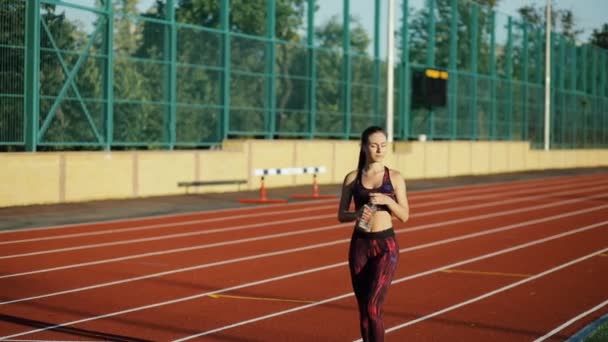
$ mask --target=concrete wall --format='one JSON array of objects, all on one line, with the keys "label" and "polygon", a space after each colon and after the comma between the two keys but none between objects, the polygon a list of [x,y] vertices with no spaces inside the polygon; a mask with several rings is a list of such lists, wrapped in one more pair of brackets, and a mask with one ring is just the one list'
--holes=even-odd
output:
[{"label": "concrete wall", "polygon": [[[259,168],[326,166],[329,172],[317,176],[319,184],[330,184],[341,183],[345,174],[356,167],[359,148],[357,141],[322,140],[307,141],[293,140],[234,140],[223,143],[223,150],[187,151],[74,152],[56,153],[0,153],[0,207],[23,205],[181,194],[185,193],[185,189],[176,187],[179,181],[247,179],[248,183],[244,185],[222,185],[194,188],[189,192],[215,192],[260,189],[260,178],[252,176],[252,169]],[[526,142],[456,142],[396,142],[387,157],[386,164],[400,171],[408,179],[414,179],[486,174],[533,170],[566,168],[608,166],[608,150],[555,150],[549,151],[531,150]],[[291,176],[271,176],[266,178],[266,188],[312,183],[311,175],[295,175]]]}]

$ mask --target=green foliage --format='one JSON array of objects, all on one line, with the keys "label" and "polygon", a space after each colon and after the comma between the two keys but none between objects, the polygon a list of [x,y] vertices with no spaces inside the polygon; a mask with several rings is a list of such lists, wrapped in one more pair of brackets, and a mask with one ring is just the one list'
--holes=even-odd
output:
[{"label": "green foliage", "polygon": [[[103,65],[103,59],[93,56],[101,52],[99,33],[92,37],[87,37],[84,31],[74,23],[68,20],[64,11],[58,11],[55,5],[43,4],[42,9],[40,69],[41,122],[49,121],[48,130],[42,135],[41,142],[63,143],[98,142],[94,129],[98,130],[102,134],[100,130],[103,120],[101,107],[98,102],[92,99],[104,97],[101,91],[102,84],[101,77]],[[93,39],[92,47],[85,52],[89,39]],[[73,84],[68,83],[69,75],[73,74]],[[57,98],[63,91],[64,96],[61,100]],[[103,19],[98,25],[105,25]],[[80,59],[80,66],[76,65]],[[53,107],[57,109],[52,112]]]},{"label": "green foliage", "polygon": [[0,102],[0,142],[6,141],[11,142],[19,142],[24,140],[22,128],[24,123],[23,108],[23,93],[24,71],[23,67],[25,55],[25,50],[21,48],[24,44],[25,5],[22,1],[17,2],[8,0],[0,0],[0,57]]},{"label": "green foliage", "polygon": [[[64,6],[42,5],[40,88],[40,126],[49,123],[40,142],[57,146],[98,143],[97,130],[104,145],[107,105],[113,108],[112,147],[161,147],[170,143],[171,115],[175,114],[176,146],[203,146],[217,144],[223,137],[224,42],[226,36],[221,27],[220,0],[175,0],[175,24],[167,19],[166,1],[158,0],[144,13],[138,13],[138,0],[113,0],[113,33],[109,34],[105,15],[87,14],[96,17],[90,25],[79,24]],[[350,130],[355,133],[367,125],[384,123],[386,63],[369,55],[370,35],[357,18],[350,18],[350,53],[343,55],[343,16],[335,16],[313,28],[315,48],[306,45],[307,0],[276,0],[273,27],[276,39],[269,40],[266,0],[231,0],[228,32],[230,70],[229,135],[241,137],[266,137],[271,130],[275,137],[304,137],[313,129],[317,136],[343,138],[346,118],[350,121]],[[408,17],[410,63],[396,66],[456,68],[450,79],[452,101],[448,107],[429,112],[426,108],[406,108],[406,123],[397,114],[397,126],[408,124],[411,129],[406,137],[433,132],[433,137],[460,138],[540,139],[543,127],[538,115],[523,115],[542,112],[542,94],[544,37],[542,33],[544,16],[540,7],[527,6],[520,9],[521,20],[512,20],[510,37],[505,15],[492,13],[498,0],[457,1],[456,14],[457,59],[450,62],[452,0],[435,0],[433,13],[428,5],[418,10],[410,9]],[[0,0],[0,118],[0,143],[23,141],[23,111],[25,0]],[[599,74],[591,62],[599,52],[573,45],[573,40],[580,34],[571,11],[555,9],[554,26],[560,29],[567,42],[556,40],[554,57],[565,45],[567,67],[575,57],[577,66],[585,59],[588,70],[567,76],[566,83],[588,94],[598,84]],[[585,147],[602,140],[601,134],[590,130],[596,123],[596,102],[582,109],[585,119],[579,124],[570,119],[556,120],[554,127],[564,132],[561,138],[572,142],[583,139]],[[557,115],[563,115],[586,96],[560,90],[555,93]],[[591,43],[605,47],[608,28],[607,24],[592,34]],[[107,68],[111,67],[113,102],[108,104]],[[350,61],[350,84],[343,84],[346,58]],[[346,91],[350,93],[351,112],[345,118]],[[313,88],[309,79],[313,52],[315,73]],[[105,40],[112,36],[111,65]],[[65,83],[79,62],[81,66],[73,74],[73,84]],[[308,122],[313,109],[316,113],[315,123]],[[555,65],[560,76],[566,66]],[[430,18],[434,18],[434,31],[430,31]],[[495,32],[496,43],[492,46],[491,33]],[[313,94],[315,109],[309,108]],[[272,79],[275,89],[267,87]],[[272,99],[269,90],[277,95]]]},{"label": "green foliage", "polygon": [[[573,12],[569,9],[562,9],[552,6],[551,11],[551,26],[552,30],[556,30],[564,36],[572,40],[576,40],[584,30],[577,28]],[[544,27],[546,23],[545,14],[546,11],[544,6],[537,6],[533,4],[521,7],[517,10],[523,20],[533,25]]]},{"label": "green foliage", "polygon": [[588,337],[584,339],[584,342],[599,342],[608,341],[608,322],[605,322],[602,324],[593,331]]},{"label": "green foliage", "polygon": [[600,29],[594,29],[591,35],[589,43],[596,46],[604,49],[608,49],[608,23],[604,23]]}]

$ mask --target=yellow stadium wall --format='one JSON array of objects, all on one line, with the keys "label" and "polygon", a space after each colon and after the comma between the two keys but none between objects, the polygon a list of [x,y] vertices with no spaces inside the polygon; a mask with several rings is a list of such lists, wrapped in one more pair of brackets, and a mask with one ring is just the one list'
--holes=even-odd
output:
[{"label": "yellow stadium wall", "polygon": [[[222,150],[187,151],[71,152],[47,153],[0,153],[0,207],[36,204],[42,204],[183,194],[186,190],[177,186],[180,181],[204,181],[246,179],[247,185],[219,185],[190,188],[190,193],[216,192],[260,189],[260,178],[252,175],[252,169],[315,166],[327,166],[327,172],[317,176],[319,184],[334,184],[341,183],[345,174],[356,167],[359,148],[357,141],[322,140],[305,141],[295,140],[233,140],[224,142]],[[435,178],[468,175],[478,175],[533,170],[608,166],[608,150],[531,150],[528,143],[522,142],[396,142],[387,156],[386,164],[400,171],[406,179]],[[311,184],[311,175],[291,175],[287,176],[270,176],[266,178],[266,188]]]}]

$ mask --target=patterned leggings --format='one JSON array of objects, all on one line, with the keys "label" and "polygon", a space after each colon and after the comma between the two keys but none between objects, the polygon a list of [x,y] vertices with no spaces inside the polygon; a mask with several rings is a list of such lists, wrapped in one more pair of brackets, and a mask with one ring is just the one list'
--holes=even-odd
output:
[{"label": "patterned leggings", "polygon": [[380,342],[384,340],[383,308],[383,303],[397,267],[399,256],[399,247],[394,235],[393,228],[384,231],[368,233],[361,232],[355,229],[351,240],[349,252],[349,265],[353,289],[357,300],[360,316],[360,326],[363,342]]}]

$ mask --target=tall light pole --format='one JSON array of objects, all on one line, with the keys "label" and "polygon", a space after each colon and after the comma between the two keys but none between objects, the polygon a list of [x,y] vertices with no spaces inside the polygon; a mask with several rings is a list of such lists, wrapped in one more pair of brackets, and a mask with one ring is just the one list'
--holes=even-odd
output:
[{"label": "tall light pole", "polygon": [[544,124],[544,150],[550,150],[550,123],[551,89],[550,91],[551,83],[551,0],[546,0],[546,33],[545,56],[545,101]]}]

